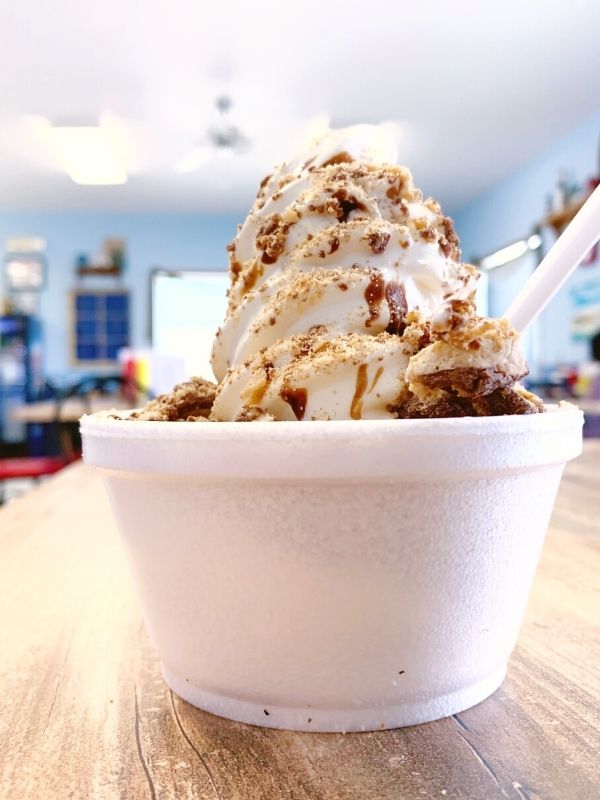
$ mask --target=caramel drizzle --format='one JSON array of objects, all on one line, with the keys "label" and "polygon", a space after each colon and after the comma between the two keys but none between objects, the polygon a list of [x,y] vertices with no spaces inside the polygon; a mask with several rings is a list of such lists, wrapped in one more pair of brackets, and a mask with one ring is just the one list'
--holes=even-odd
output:
[{"label": "caramel drizzle", "polygon": [[248,399],[248,407],[257,406],[262,400],[265,394],[268,387],[268,380],[262,380],[255,384]]},{"label": "caramel drizzle", "polygon": [[373,381],[368,391],[368,393],[369,393],[373,392],[380,378],[384,371],[384,369],[381,365],[377,370],[374,377]]},{"label": "caramel drizzle", "polygon": [[372,271],[370,281],[365,291],[364,296],[369,309],[369,319],[366,320],[365,327],[369,327],[376,321],[380,314],[380,308],[382,300],[384,296],[385,283],[382,274],[377,271]]},{"label": "caramel drizzle", "polygon": [[406,327],[404,319],[408,311],[408,307],[404,288],[402,284],[397,282],[389,282],[385,288],[385,298],[388,305],[389,313],[389,322],[386,331],[391,334],[402,335]]},{"label": "caramel drizzle", "polygon": [[264,267],[256,259],[245,272],[241,274],[242,284],[242,293],[245,294],[253,288],[264,272]]},{"label": "caramel drizzle", "polygon": [[307,401],[307,390],[302,388],[296,389],[292,389],[287,387],[283,387],[280,392],[280,397],[289,404],[298,420],[302,420],[304,418]]},{"label": "caramel drizzle", "polygon": [[362,418],[363,397],[367,389],[368,382],[367,369],[368,369],[367,364],[361,364],[357,369],[355,392],[351,403],[350,412],[351,419],[358,420]]}]

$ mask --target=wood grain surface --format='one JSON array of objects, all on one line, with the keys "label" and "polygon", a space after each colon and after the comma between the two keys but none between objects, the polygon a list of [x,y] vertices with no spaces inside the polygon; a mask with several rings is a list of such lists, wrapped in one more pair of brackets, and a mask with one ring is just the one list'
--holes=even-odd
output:
[{"label": "wood grain surface", "polygon": [[0,512],[0,800],[39,798],[205,798],[215,800],[371,798],[375,800],[425,798],[514,798],[518,800],[592,800],[600,795],[598,768],[600,761],[600,637],[598,629],[600,601],[600,442],[587,442],[583,457],[567,466],[520,638],[504,685],[486,702],[452,718],[411,728],[367,734],[304,734],[260,729],[226,721],[197,710],[171,694],[161,679],[158,662],[145,631],[99,476],[79,463]]}]

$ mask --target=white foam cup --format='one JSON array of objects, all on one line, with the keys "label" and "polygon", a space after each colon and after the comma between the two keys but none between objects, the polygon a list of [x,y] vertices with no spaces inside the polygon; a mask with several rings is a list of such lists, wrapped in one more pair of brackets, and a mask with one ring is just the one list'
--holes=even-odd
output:
[{"label": "white foam cup", "polygon": [[100,467],[130,561],[145,619],[168,685],[186,701],[216,714],[255,725],[307,731],[361,731],[422,723],[459,712],[485,699],[500,686],[518,633],[564,464],[581,452],[582,412],[568,405],[539,415],[419,420],[217,423],[117,421],[102,414],[85,417],[81,423],[86,463]]}]

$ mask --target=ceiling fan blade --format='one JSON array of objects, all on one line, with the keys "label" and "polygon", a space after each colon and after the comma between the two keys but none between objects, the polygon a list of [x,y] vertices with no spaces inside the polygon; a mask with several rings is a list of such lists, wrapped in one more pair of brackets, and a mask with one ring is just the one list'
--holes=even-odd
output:
[{"label": "ceiling fan blade", "polygon": [[175,165],[175,171],[179,173],[190,173],[199,169],[214,158],[215,152],[214,148],[207,144],[199,144],[182,157]]}]

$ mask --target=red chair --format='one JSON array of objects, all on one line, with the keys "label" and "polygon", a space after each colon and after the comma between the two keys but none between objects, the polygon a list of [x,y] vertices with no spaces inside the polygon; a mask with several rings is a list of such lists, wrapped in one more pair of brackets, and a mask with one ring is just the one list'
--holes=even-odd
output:
[{"label": "red chair", "polygon": [[32,479],[36,481],[43,477],[51,475],[57,472],[69,464],[73,459],[70,460],[62,456],[32,456],[28,457],[22,457],[6,458],[0,459],[0,505],[4,500],[4,485],[7,480],[18,479]]}]

